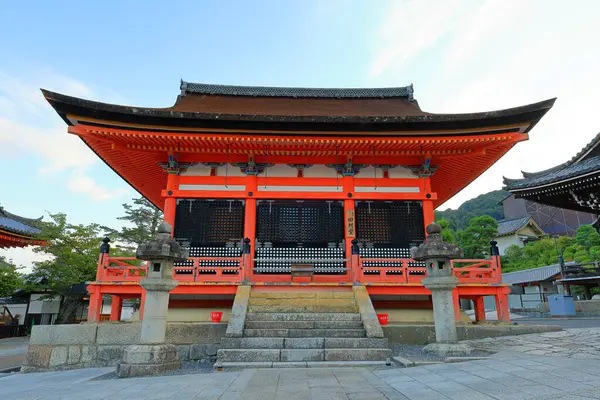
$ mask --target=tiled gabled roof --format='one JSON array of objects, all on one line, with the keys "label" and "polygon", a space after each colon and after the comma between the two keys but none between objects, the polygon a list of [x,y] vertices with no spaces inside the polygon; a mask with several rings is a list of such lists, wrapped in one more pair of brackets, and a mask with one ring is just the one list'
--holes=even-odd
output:
[{"label": "tiled gabled roof", "polygon": [[505,189],[509,190],[526,188],[536,186],[552,183],[575,177],[592,172],[596,170],[600,170],[600,155],[598,151],[600,143],[600,132],[580,151],[572,158],[566,162],[545,170],[536,172],[522,172],[523,179],[511,179],[504,177]]},{"label": "tiled gabled roof", "polygon": [[[540,282],[547,280],[559,274],[560,274],[560,264],[555,264],[553,265],[547,266],[525,270],[502,274],[502,283],[511,285],[523,283]],[[567,265],[576,264],[572,261],[571,263],[567,263]]]},{"label": "tiled gabled roof", "polygon": [[41,230],[35,226],[36,222],[41,221],[41,218],[37,219],[32,219],[23,217],[10,213],[0,206],[0,229],[1,229],[15,233],[30,236],[35,236],[41,233]]},{"label": "tiled gabled roof", "polygon": [[498,221],[498,231],[497,236],[504,236],[512,234],[516,232],[520,229],[528,225],[529,221],[531,220],[531,216],[527,215],[527,216],[514,219]]},{"label": "tiled gabled roof", "polygon": [[388,98],[393,97],[398,98],[413,99],[413,85],[401,87],[385,88],[307,88],[285,87],[245,86],[222,85],[195,83],[187,82],[182,80],[180,87],[183,94],[190,93],[214,95],[239,96],[264,97],[318,98]]}]

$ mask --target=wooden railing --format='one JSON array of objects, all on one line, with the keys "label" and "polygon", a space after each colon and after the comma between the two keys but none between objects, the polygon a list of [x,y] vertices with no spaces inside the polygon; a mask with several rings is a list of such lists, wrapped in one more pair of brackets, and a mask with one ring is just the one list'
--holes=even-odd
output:
[{"label": "wooden railing", "polygon": [[[420,284],[422,279],[426,277],[426,268],[423,266],[415,266],[415,260],[408,259],[359,258],[359,267],[360,275],[359,280],[362,282],[379,282],[413,284]],[[471,259],[457,259],[451,261],[452,274],[458,278],[460,284],[495,284],[501,282],[501,274],[497,257],[493,257],[491,260]]]},{"label": "wooden railing", "polygon": [[[421,284],[422,279],[426,277],[426,267],[417,265],[417,261],[410,259],[362,258],[355,256],[349,261],[354,267],[350,270],[357,270],[358,282],[374,282],[404,284]],[[183,282],[228,282],[235,283],[243,281],[243,273],[244,257],[229,258],[223,257],[191,257],[185,262],[176,264],[173,271],[173,279]],[[451,261],[452,274],[458,278],[460,284],[496,284],[501,282],[501,275],[499,257],[493,257],[489,260],[475,259],[457,259]],[[146,263],[131,257],[111,257],[107,254],[101,254],[98,265],[97,282],[137,282],[146,276],[147,268]],[[279,280],[283,281],[291,281],[291,279]],[[249,260],[245,263],[250,264]]]},{"label": "wooden railing", "polygon": [[[173,279],[183,282],[240,282],[242,279],[242,258],[206,257],[190,257],[186,263],[192,265],[176,265],[181,263],[176,263],[173,269]],[[146,262],[141,261],[133,257],[111,257],[107,254],[101,254],[98,265],[96,282],[125,282],[129,281],[136,282],[145,277],[147,272],[147,267]],[[222,266],[218,264],[230,264],[227,266]]]}]

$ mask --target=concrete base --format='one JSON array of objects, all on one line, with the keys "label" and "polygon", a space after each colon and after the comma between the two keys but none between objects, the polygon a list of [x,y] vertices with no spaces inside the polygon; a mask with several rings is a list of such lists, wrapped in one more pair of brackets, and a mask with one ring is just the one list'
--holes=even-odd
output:
[{"label": "concrete base", "polygon": [[424,347],[424,351],[428,353],[434,353],[444,357],[451,356],[468,355],[472,353],[472,348],[465,344],[457,343],[431,343]]},{"label": "concrete base", "polygon": [[157,344],[155,345],[134,345],[127,348],[124,353],[123,360],[117,364],[116,372],[120,378],[141,376],[156,375],[160,374],[166,371],[173,370],[181,367],[181,363],[177,347],[169,344]]}]

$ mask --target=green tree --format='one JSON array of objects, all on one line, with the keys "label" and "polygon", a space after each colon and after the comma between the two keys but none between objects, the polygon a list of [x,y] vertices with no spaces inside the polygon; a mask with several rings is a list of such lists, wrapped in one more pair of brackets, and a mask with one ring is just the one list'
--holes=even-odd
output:
[{"label": "green tree", "polygon": [[487,215],[483,215],[470,220],[467,228],[460,232],[459,239],[459,243],[465,253],[465,258],[485,258],[489,253],[490,241],[496,236],[498,225],[495,219]]},{"label": "green tree", "polygon": [[10,296],[17,290],[23,287],[24,282],[23,277],[19,272],[17,267],[11,261],[6,259],[4,256],[0,256],[0,297],[6,297]]},{"label": "green tree", "polygon": [[578,228],[576,234],[576,240],[577,244],[582,246],[586,248],[589,248],[600,245],[600,235],[595,228],[590,225],[583,225]]},{"label": "green tree", "polygon": [[50,221],[40,223],[42,231],[40,238],[49,244],[35,248],[34,252],[47,255],[50,259],[36,263],[31,274],[27,276],[28,287],[32,289],[50,289],[49,297],[61,297],[61,305],[57,319],[57,323],[72,323],[80,298],[79,294],[72,293],[72,285],[93,281],[96,274],[100,242],[106,230],[98,224],[78,225],[69,223],[65,214],[49,214]]},{"label": "green tree", "polygon": [[456,243],[456,232],[452,230],[449,226],[450,225],[449,221],[443,218],[440,219],[435,222],[440,225],[442,229],[442,237],[445,242],[452,243]]},{"label": "green tree", "polygon": [[509,195],[507,191],[499,190],[490,192],[486,193],[465,202],[455,210],[449,209],[435,212],[435,220],[438,221],[442,219],[448,220],[450,229],[457,231],[465,229],[468,225],[470,220],[478,216],[487,215],[497,220],[504,219],[503,207],[501,201]]},{"label": "green tree", "polygon": [[129,226],[125,226],[119,231],[112,231],[118,238],[129,245],[137,248],[140,244],[154,238],[159,225],[163,219],[163,215],[160,210],[145,198],[141,197],[133,200],[133,204],[123,204],[124,211],[125,215],[117,219],[129,222]]}]

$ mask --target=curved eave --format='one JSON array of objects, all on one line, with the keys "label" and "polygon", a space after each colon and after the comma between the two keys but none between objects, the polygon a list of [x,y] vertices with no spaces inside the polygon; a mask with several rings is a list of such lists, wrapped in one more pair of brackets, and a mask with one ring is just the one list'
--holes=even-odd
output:
[{"label": "curved eave", "polygon": [[150,126],[160,129],[166,127],[223,129],[235,129],[253,131],[326,131],[334,135],[338,132],[394,131],[400,134],[404,131],[422,131],[423,135],[430,131],[451,130],[464,131],[459,133],[464,135],[469,130],[494,126],[524,125],[523,132],[528,132],[545,114],[553,106],[555,98],[519,107],[495,111],[465,114],[435,114],[415,116],[296,116],[264,115],[218,114],[195,112],[183,112],[160,108],[141,108],[97,102],[64,95],[42,89],[45,98],[65,121],[68,125],[74,125],[72,118],[84,118],[104,121],[115,126],[131,124]]}]

